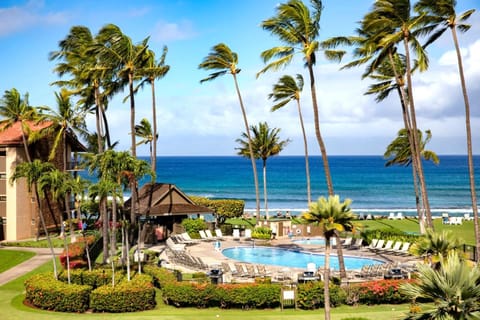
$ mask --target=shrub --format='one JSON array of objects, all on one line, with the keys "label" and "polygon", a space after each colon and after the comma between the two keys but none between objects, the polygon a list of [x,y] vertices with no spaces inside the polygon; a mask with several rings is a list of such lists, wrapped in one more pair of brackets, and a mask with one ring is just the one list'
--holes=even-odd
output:
[{"label": "shrub", "polygon": [[94,290],[91,295],[91,307],[94,311],[101,312],[129,312],[153,309],[156,305],[155,296],[155,290],[150,276],[145,274],[138,274],[130,281],[123,281],[114,286],[108,285],[102,286]]},{"label": "shrub", "polygon": [[[86,252],[86,243],[90,245],[95,242],[95,235],[90,235],[85,237],[79,237],[76,242],[68,244],[68,257],[71,269],[78,268],[82,268],[87,265]],[[61,263],[64,268],[66,268],[67,258],[67,251],[63,250],[59,257]]]},{"label": "shrub", "polygon": [[198,238],[199,237],[198,233],[200,230],[204,230],[208,227],[207,226],[206,222],[202,219],[195,219],[187,218],[182,221],[182,225],[187,233],[193,236]]},{"label": "shrub", "polygon": [[376,281],[371,281],[363,283],[356,285],[358,288],[358,302],[362,304],[368,304],[366,305],[377,304],[395,304],[404,303],[410,301],[410,300],[407,296],[403,294],[398,290],[401,284],[412,280],[378,280]]},{"label": "shrub", "polygon": [[67,284],[63,282],[54,279],[52,273],[41,273],[33,276],[25,281],[25,288],[26,292],[25,297],[26,301],[39,308],[53,311],[66,312],[83,312],[87,310],[89,306],[89,298],[92,288],[86,285]]},{"label": "shrub", "polygon": [[177,282],[175,274],[171,271],[164,268],[161,268],[150,265],[145,265],[143,269],[144,272],[149,275],[153,278],[153,282],[156,287],[161,288],[169,284],[173,284],[173,283]]},{"label": "shrub", "polygon": [[217,219],[220,224],[224,223],[226,219],[238,217],[242,216],[244,211],[245,203],[243,200],[229,199],[209,199],[204,197],[194,196],[190,196],[188,197],[198,205],[204,206],[210,209],[216,213]]},{"label": "shrub", "polygon": [[[300,308],[307,309],[315,309],[324,307],[324,282],[314,281],[316,282],[310,282],[303,284],[299,284],[297,291],[297,303]],[[335,307],[345,303],[347,295],[345,291],[339,286],[331,284],[330,287],[330,306]]]},{"label": "shrub", "polygon": [[166,284],[162,289],[162,295],[165,303],[173,305],[177,307],[206,307],[211,303],[210,298],[211,294],[208,294],[215,288],[214,285],[202,283],[201,284],[197,283],[178,282]]},{"label": "shrub", "polygon": [[246,309],[253,308],[270,308],[280,306],[280,293],[281,289],[279,285],[263,284],[224,284],[222,285],[218,285],[215,290],[213,299],[216,305],[222,308],[228,308],[233,307]]},{"label": "shrub", "polygon": [[252,238],[259,239],[270,239],[271,237],[271,229],[267,227],[256,227],[252,232]]}]

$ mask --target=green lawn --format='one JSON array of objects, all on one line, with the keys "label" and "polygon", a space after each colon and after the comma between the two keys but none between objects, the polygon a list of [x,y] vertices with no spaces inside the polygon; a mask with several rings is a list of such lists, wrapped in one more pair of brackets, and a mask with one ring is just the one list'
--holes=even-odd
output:
[{"label": "green lawn", "polygon": [[[419,227],[418,220],[409,218],[408,219],[396,220],[383,219],[373,220],[364,220],[356,221],[356,223],[367,229],[375,230],[374,229],[396,228],[405,232],[419,233]],[[462,225],[443,225],[441,219],[434,219],[434,225],[435,231],[440,232],[443,230],[450,230],[456,235],[463,240],[463,243],[471,245],[475,245],[475,241],[474,228],[473,221],[464,221]]]},{"label": "green lawn", "polygon": [[1,250],[3,251],[0,251],[0,273],[1,273],[29,259],[34,256],[35,256],[35,253],[27,251],[26,251]]}]

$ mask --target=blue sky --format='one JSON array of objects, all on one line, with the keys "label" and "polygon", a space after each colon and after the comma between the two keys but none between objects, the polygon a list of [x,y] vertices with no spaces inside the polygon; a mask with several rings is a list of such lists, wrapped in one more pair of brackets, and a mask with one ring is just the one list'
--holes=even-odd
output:
[{"label": "blue sky", "polygon": [[[227,75],[212,82],[200,84],[199,80],[207,76],[207,72],[198,69],[198,65],[214,45],[223,42],[239,55],[240,87],[250,124],[267,121],[270,127],[281,128],[281,138],[292,140],[282,154],[302,155],[303,146],[295,104],[273,113],[269,112],[273,103],[266,98],[281,75],[302,73],[307,80],[307,75],[299,59],[286,69],[268,73],[256,79],[255,75],[263,66],[260,56],[261,51],[281,44],[259,26],[262,21],[274,15],[278,0],[143,0],[133,1],[113,0],[95,1],[33,0],[27,1],[1,0],[0,5],[0,68],[2,75],[0,82],[0,93],[15,87],[22,93],[29,92],[30,104],[55,106],[54,92],[59,89],[49,84],[59,78],[52,71],[56,62],[47,60],[49,52],[57,50],[59,41],[63,39],[74,25],[88,26],[94,35],[105,23],[117,24],[136,43],[150,35],[149,45],[159,56],[164,45],[168,47],[167,63],[172,68],[165,78],[156,83],[159,132],[158,155],[235,155],[236,140],[245,131],[232,78]],[[401,115],[397,97],[392,97],[380,104],[375,103],[372,98],[363,95],[370,83],[361,80],[362,69],[339,71],[341,65],[325,61],[320,53],[315,72],[322,130],[328,153],[332,155],[383,154],[385,148],[402,126]],[[424,73],[414,75],[414,93],[419,128],[432,130],[433,136],[429,148],[440,154],[466,154],[464,109],[450,34],[445,34],[443,38],[429,49],[430,69]],[[457,12],[473,8],[478,10],[470,19],[471,30],[460,37],[472,112],[472,129],[474,141],[474,153],[480,153],[480,55],[480,7],[477,0],[459,0]],[[332,36],[353,34],[356,24],[370,8],[372,0],[325,0],[321,23],[321,41]],[[129,150],[129,105],[122,102],[123,95],[112,101],[107,112],[110,120],[113,139],[119,141],[119,150]],[[315,140],[309,91],[306,86],[303,93],[302,104],[311,155],[320,153]],[[144,117],[150,117],[150,90],[146,89],[137,96],[137,122]],[[137,153],[146,155],[148,151],[143,145]],[[88,117],[88,122],[93,130],[93,118]]]}]

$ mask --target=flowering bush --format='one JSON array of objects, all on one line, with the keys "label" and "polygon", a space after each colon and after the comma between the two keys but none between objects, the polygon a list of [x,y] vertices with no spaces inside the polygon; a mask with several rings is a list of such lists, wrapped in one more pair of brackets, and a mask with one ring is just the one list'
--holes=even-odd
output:
[{"label": "flowering bush", "polygon": [[372,281],[361,283],[357,285],[358,289],[358,302],[361,304],[388,304],[392,303],[395,304],[407,302],[410,300],[406,295],[400,293],[398,289],[399,289],[400,285],[408,281],[413,281],[411,280],[378,280],[376,281]]}]

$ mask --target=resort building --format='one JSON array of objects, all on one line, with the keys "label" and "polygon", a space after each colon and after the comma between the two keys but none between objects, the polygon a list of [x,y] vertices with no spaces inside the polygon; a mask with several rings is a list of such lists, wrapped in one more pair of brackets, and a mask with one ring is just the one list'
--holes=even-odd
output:
[{"label": "resort building", "polygon": [[[33,193],[29,191],[24,177],[10,184],[10,178],[14,172],[16,165],[27,160],[22,137],[22,123],[18,122],[7,128],[0,128],[0,232],[0,240],[14,241],[36,237],[42,232],[36,200]],[[66,144],[60,143],[56,151],[54,159],[50,161],[60,170],[70,170],[75,167],[71,156],[76,152],[85,152],[86,148],[79,142],[73,132],[68,132]],[[53,143],[52,135],[48,135],[29,144],[28,148],[31,159],[39,159],[47,162]],[[43,200],[41,205],[48,228],[59,229],[63,209],[57,207],[54,201]],[[53,125],[52,122],[35,123],[31,122],[27,124],[30,132],[38,132]],[[67,169],[63,162],[64,145],[66,145]]]}]

